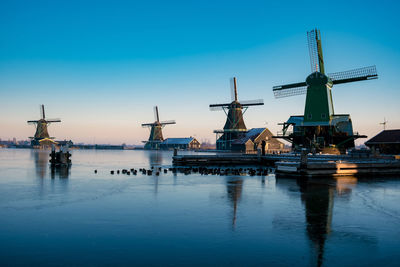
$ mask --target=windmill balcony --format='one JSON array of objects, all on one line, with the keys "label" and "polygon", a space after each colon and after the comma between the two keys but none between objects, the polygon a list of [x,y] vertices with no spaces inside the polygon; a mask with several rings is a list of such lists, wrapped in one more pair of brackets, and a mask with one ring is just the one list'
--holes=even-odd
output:
[{"label": "windmill balcony", "polygon": [[281,137],[288,136],[289,136],[293,134],[293,131],[288,131],[284,132],[282,131],[278,131],[277,134],[277,136],[283,136]]}]

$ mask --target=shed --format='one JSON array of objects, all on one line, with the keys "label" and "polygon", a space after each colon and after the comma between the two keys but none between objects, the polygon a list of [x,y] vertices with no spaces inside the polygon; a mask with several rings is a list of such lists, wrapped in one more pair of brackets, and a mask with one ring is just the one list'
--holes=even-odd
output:
[{"label": "shed", "polygon": [[386,154],[399,155],[400,153],[400,129],[397,129],[393,130],[385,130],[381,132],[366,142],[365,143],[371,150],[375,150],[375,151],[379,150],[380,153]]},{"label": "shed", "polygon": [[190,137],[186,138],[168,138],[163,141],[160,145],[160,148],[165,150],[176,149],[190,149],[188,150],[195,149],[199,149],[200,147],[200,143],[193,137]]},{"label": "shed", "polygon": [[255,153],[258,149],[262,149],[262,141],[266,142],[265,146],[265,150],[267,153],[271,153],[280,151],[284,150],[284,144],[278,140],[272,137],[273,135],[268,128],[253,128],[244,133],[242,137],[237,139],[232,142],[232,150],[244,152],[249,153]]}]

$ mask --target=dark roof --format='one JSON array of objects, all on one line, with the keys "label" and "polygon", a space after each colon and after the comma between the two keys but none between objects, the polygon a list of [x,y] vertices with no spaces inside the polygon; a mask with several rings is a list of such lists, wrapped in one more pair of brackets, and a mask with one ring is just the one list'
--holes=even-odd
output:
[{"label": "dark roof", "polygon": [[377,135],[372,138],[365,143],[366,145],[371,144],[391,143],[400,143],[400,130],[384,130]]},{"label": "dark roof", "polygon": [[164,145],[182,145],[189,144],[195,139],[192,137],[188,137],[190,138],[168,138],[164,140],[161,144]]},{"label": "dark roof", "polygon": [[233,143],[234,144],[245,144],[249,139],[252,141],[253,141],[267,128],[252,128],[244,134],[244,136],[240,138],[235,140]]}]

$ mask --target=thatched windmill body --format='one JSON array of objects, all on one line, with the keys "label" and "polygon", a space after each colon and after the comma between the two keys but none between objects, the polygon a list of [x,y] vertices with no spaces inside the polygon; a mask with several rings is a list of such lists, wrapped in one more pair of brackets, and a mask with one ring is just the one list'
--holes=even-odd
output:
[{"label": "thatched windmill body", "polygon": [[26,122],[29,124],[35,124],[36,126],[36,131],[34,136],[30,137],[32,146],[37,146],[41,144],[39,143],[45,141],[43,140],[48,140],[50,141],[55,138],[50,136],[48,132],[48,125],[51,123],[61,122],[61,120],[59,119],[46,119],[45,115],[45,111],[44,104],[40,106],[41,119],[37,120],[30,120]]},{"label": "thatched windmill body", "polygon": [[226,122],[222,130],[214,130],[217,136],[216,146],[217,150],[231,150],[232,142],[237,139],[243,136],[247,131],[247,129],[243,119],[243,115],[247,110],[249,106],[265,105],[264,104],[262,99],[238,102],[237,84],[236,77],[231,80],[232,96],[232,102],[223,104],[213,104],[209,105],[211,110],[223,110],[227,116]]},{"label": "thatched windmill body", "polygon": [[145,144],[144,148],[147,149],[156,150],[160,149],[160,145],[164,140],[162,132],[162,129],[165,125],[176,124],[175,120],[164,121],[160,121],[159,116],[158,107],[156,106],[155,105],[154,110],[155,122],[151,123],[146,123],[142,124],[142,127],[145,127],[150,128],[150,135],[148,140],[143,142],[145,143]]},{"label": "thatched windmill body", "polygon": [[[335,114],[334,110],[331,90],[333,85],[373,79],[378,77],[375,66],[372,66],[348,71],[325,74],[324,64],[322,51],[320,31],[316,29],[308,32],[308,42],[311,64],[311,69],[312,73],[307,77],[305,82],[276,86],[273,87],[273,91],[276,98],[286,97],[296,95],[306,94],[306,100],[304,114],[303,116],[291,116],[287,122],[283,123],[283,133],[275,137],[284,139],[292,143],[293,149],[306,148],[318,152],[343,153],[346,149],[354,147],[354,140],[358,138],[365,138],[366,136],[354,133],[351,119],[349,114]],[[292,132],[288,129],[292,126]]]}]

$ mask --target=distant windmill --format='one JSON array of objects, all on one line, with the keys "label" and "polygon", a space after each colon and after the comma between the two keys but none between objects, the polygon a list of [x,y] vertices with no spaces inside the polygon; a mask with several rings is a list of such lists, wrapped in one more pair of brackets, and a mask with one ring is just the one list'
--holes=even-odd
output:
[{"label": "distant windmill", "polygon": [[175,120],[164,121],[160,122],[158,110],[158,106],[155,106],[154,109],[155,122],[151,123],[146,123],[142,124],[142,127],[149,127],[150,129],[150,135],[148,141],[145,141],[145,145],[144,148],[147,149],[158,149],[160,148],[160,144],[164,139],[162,133],[162,128],[166,125],[172,124],[176,124]]},{"label": "distant windmill", "polygon": [[[372,66],[348,71],[325,74],[324,62],[323,58],[320,31],[316,29],[307,33],[312,73],[307,77],[305,82],[276,86],[273,87],[273,91],[276,98],[286,97],[295,95],[306,94],[306,101],[305,105],[304,116],[291,116],[287,122],[283,123],[283,134],[277,137],[282,138],[292,143],[294,149],[303,147],[320,151],[339,151],[342,153],[348,148],[354,147],[354,140],[358,138],[367,137],[353,132],[352,122],[349,114],[343,114],[339,115],[334,113],[331,88],[336,84],[340,84],[366,80],[377,79],[378,77],[375,66]],[[289,126],[293,126],[293,132],[288,131]]]},{"label": "distant windmill", "polygon": [[389,122],[385,119],[387,118],[384,118],[384,121],[379,124],[383,125],[383,129],[386,130],[386,124]]},{"label": "distant windmill", "polygon": [[54,137],[50,137],[48,131],[48,127],[47,127],[50,123],[61,122],[61,120],[59,119],[46,119],[44,105],[41,105],[40,107],[41,119],[37,120],[30,120],[26,122],[29,124],[36,124],[36,131],[34,137],[29,137],[32,139],[31,144],[34,146],[39,145],[41,140],[46,139],[54,139]]},{"label": "distant windmill", "polygon": [[231,80],[232,98],[232,102],[223,104],[213,104],[209,105],[211,110],[223,110],[227,116],[226,122],[222,130],[216,130],[213,132],[217,134],[222,134],[217,141],[217,150],[230,150],[232,141],[238,138],[247,131],[247,129],[243,119],[243,115],[247,110],[249,106],[264,105],[263,101],[262,99],[238,102],[237,84],[236,77]]}]

